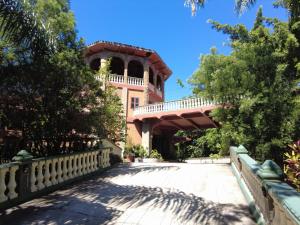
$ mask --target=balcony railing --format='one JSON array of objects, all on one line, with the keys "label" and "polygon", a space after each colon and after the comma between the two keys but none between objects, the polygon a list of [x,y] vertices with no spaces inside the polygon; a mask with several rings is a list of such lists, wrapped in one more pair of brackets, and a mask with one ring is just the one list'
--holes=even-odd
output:
[{"label": "balcony railing", "polygon": [[139,78],[133,77],[128,76],[128,84],[138,86],[144,86],[144,82],[143,78]]},{"label": "balcony railing", "polygon": [[[114,83],[125,83],[124,75],[112,74],[111,73],[108,77],[108,81]],[[128,76],[127,82],[129,85],[140,86],[144,86],[144,82],[143,78],[130,77]],[[96,79],[101,80],[101,78],[98,74],[96,77]]]},{"label": "balcony railing", "polygon": [[214,105],[218,103],[202,98],[190,98],[188,99],[184,99],[175,101],[165,102],[153,104],[137,107],[134,111],[134,116],[146,114],[161,112],[175,111],[179,110],[188,109],[198,108],[204,106]]},{"label": "balcony railing", "polygon": [[124,76],[122,75],[112,74],[108,76],[108,81],[115,83],[124,83]]}]

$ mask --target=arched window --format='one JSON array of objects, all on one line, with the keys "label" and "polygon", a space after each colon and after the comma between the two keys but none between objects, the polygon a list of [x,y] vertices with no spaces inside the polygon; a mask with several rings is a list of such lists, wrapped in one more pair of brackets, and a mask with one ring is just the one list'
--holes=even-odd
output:
[{"label": "arched window", "polygon": [[161,92],[162,88],[162,81],[160,75],[157,75],[157,86],[156,86],[158,90],[160,90]]},{"label": "arched window", "polygon": [[90,64],[90,68],[95,71],[98,71],[100,67],[101,63],[100,65],[100,60],[102,59],[99,58],[95,58],[97,59],[93,59]]},{"label": "arched window", "polygon": [[154,74],[152,69],[150,66],[149,71],[149,82],[152,84],[154,84]]},{"label": "arched window", "polygon": [[111,59],[110,66],[110,70],[112,74],[124,75],[124,63],[122,59],[117,57],[112,57]]},{"label": "arched window", "polygon": [[128,76],[132,77],[143,78],[144,70],[142,63],[138,62],[140,61],[133,60],[129,62],[128,67]]}]

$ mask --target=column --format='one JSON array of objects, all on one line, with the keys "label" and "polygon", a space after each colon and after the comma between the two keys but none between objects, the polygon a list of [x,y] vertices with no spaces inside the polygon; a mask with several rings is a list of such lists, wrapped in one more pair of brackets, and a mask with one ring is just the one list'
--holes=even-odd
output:
[{"label": "column", "polygon": [[148,154],[149,155],[152,149],[152,139],[151,130],[152,128],[150,123],[146,121],[144,121],[142,125],[142,145],[147,152]]},{"label": "column", "polygon": [[128,66],[129,60],[126,58],[124,61],[124,83],[127,84],[128,82]]},{"label": "column", "polygon": [[[102,83],[101,88],[103,90],[105,90],[106,86],[107,78],[107,76],[110,76],[107,74],[100,74],[100,78]],[[107,64],[107,59],[105,58],[101,58],[100,62],[101,66],[101,69],[105,68]]]},{"label": "column", "polygon": [[149,67],[148,63],[144,63],[144,105],[148,104],[149,102]]}]

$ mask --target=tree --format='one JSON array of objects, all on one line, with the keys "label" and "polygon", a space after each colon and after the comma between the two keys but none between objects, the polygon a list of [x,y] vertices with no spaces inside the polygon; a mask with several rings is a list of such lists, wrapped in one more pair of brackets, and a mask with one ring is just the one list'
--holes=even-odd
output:
[{"label": "tree", "polygon": [[[101,90],[101,82],[95,79],[95,75],[84,62],[83,53],[85,46],[82,40],[77,38],[75,30],[75,21],[67,0],[53,0],[45,1],[41,0],[29,1],[7,1],[1,1],[0,10],[0,19],[5,25],[0,30],[1,37],[0,42],[1,51],[0,86],[1,105],[0,110],[0,125],[2,130],[17,130],[22,135],[14,149],[26,148],[37,155],[47,155],[67,152],[66,141],[70,143],[69,151],[83,150],[87,138],[94,137],[100,138],[109,137],[114,140],[119,139],[123,126],[121,113],[122,109],[120,101],[111,90]],[[10,28],[9,22],[14,15],[18,16],[15,24],[21,30]],[[52,44],[47,38],[37,44],[34,43],[42,37],[49,37],[56,39]],[[21,21],[22,16],[26,21]],[[16,39],[17,35],[21,38]]]},{"label": "tree", "polygon": [[[294,91],[299,75],[297,68],[298,60],[292,53],[298,49],[299,43],[294,33],[289,29],[289,25],[276,19],[264,18],[260,8],[253,29],[249,31],[242,25],[233,26],[225,25],[212,21],[213,28],[230,35],[233,52],[228,56],[217,54],[215,48],[210,54],[202,56],[200,69],[192,76],[190,83],[195,86],[193,90],[196,95],[202,95],[220,101],[224,101],[224,95],[227,103],[222,108],[215,110],[212,114],[215,120],[221,124],[220,133],[231,144],[243,144],[247,146],[255,158],[262,160],[269,158],[273,159],[282,164],[282,154],[286,147],[299,133],[299,106],[295,98]],[[199,84],[204,85],[206,89],[199,88]]]}]

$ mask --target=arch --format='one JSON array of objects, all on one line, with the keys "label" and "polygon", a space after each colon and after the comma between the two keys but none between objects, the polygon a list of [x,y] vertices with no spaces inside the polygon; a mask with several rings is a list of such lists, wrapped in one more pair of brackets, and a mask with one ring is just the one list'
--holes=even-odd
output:
[{"label": "arch", "polygon": [[143,64],[136,60],[133,60],[129,62],[128,67],[128,76],[132,77],[143,78],[144,71]]},{"label": "arch", "polygon": [[100,58],[96,58],[94,59],[90,62],[90,68],[95,71],[98,71],[101,65],[100,59],[101,60]]},{"label": "arch", "polygon": [[151,67],[149,69],[149,82],[154,85],[154,73]]},{"label": "arch", "polygon": [[162,80],[160,75],[157,75],[157,83],[156,88],[161,91],[162,91]]},{"label": "arch", "polygon": [[111,59],[110,66],[109,70],[110,70],[112,74],[124,75],[124,62],[121,58],[117,57],[112,57]]}]

